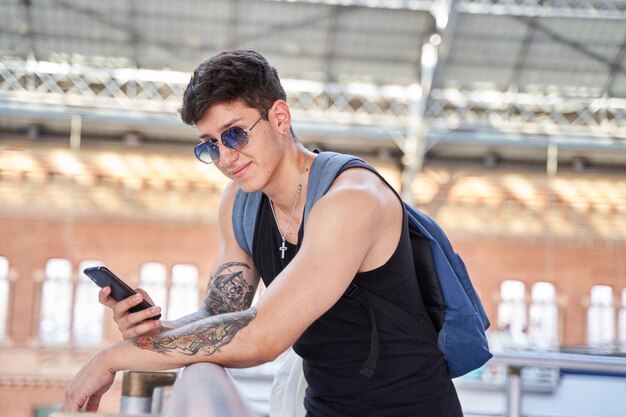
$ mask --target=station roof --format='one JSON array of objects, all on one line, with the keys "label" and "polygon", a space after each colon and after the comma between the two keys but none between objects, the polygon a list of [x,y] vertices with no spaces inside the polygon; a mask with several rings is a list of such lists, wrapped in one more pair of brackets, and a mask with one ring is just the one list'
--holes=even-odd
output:
[{"label": "station roof", "polygon": [[[257,49],[278,69],[281,78],[294,82],[343,87],[341,95],[324,96],[333,103],[366,115],[393,110],[402,117],[381,131],[373,125],[385,124],[375,117],[361,124],[353,118],[345,122],[329,122],[322,130],[312,111],[303,112],[303,128],[316,138],[366,126],[361,136],[381,136],[372,144],[398,144],[397,137],[405,135],[411,102],[402,102],[396,111],[394,101],[366,101],[357,94],[345,92],[355,85],[406,89],[405,99],[416,85],[429,96],[423,116],[430,127],[429,146],[433,153],[451,154],[475,143],[485,150],[529,144],[542,149],[555,142],[588,155],[598,152],[611,154],[626,152],[626,0],[599,0],[591,2],[572,0],[300,0],[183,0],[179,1],[77,0],[0,0],[0,80],[6,84],[14,62],[38,62],[80,65],[89,68],[156,70],[162,74],[189,74],[199,62],[220,51],[235,48]],[[11,125],[15,99],[9,87],[0,88],[0,121]],[[432,84],[424,85],[428,57],[423,52],[424,44],[435,45],[438,51],[431,76]],[[307,95],[309,101],[294,98],[301,106],[319,106],[320,96]],[[89,88],[93,82],[82,80],[82,88]],[[18,78],[14,85],[27,83]]]}]

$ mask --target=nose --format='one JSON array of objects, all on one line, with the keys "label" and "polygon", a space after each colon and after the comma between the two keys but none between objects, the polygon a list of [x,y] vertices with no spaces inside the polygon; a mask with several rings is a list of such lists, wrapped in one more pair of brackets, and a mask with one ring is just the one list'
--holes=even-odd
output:
[{"label": "nose", "polygon": [[222,144],[219,148],[220,155],[218,162],[220,166],[226,168],[238,159],[239,154],[238,151],[232,149],[227,147]]}]

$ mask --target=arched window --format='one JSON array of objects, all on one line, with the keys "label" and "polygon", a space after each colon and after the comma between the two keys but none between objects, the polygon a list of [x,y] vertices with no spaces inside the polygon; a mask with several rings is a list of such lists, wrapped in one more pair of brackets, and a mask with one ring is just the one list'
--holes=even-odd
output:
[{"label": "arched window", "polygon": [[530,345],[535,348],[552,350],[558,348],[558,311],[556,303],[556,292],[555,287],[552,283],[544,282],[537,282],[532,286],[531,295],[531,304],[529,310],[529,318],[528,335]]},{"label": "arched window", "polygon": [[178,264],[173,267],[172,272],[172,279],[169,297],[169,307],[167,311],[167,316],[170,320],[177,319],[193,312],[197,311],[199,301],[198,278],[198,270],[194,265],[186,264]]},{"label": "arched window", "polygon": [[42,344],[51,346],[64,344],[69,342],[72,299],[72,266],[70,261],[66,259],[54,258],[56,259],[49,259],[45,268],[45,276],[42,288],[39,328],[39,338]]},{"label": "arched window", "polygon": [[167,291],[166,286],[167,270],[164,264],[152,262],[144,263],[141,267],[140,278],[138,286],[147,291],[154,302],[156,306],[160,306],[164,314],[167,310]]},{"label": "arched window", "polygon": [[6,329],[8,313],[9,293],[9,281],[8,277],[9,265],[8,259],[6,257],[0,256],[0,341],[5,340],[6,336]]},{"label": "arched window", "polygon": [[527,339],[525,332],[527,321],[527,313],[525,289],[525,284],[517,280],[506,280],[501,283],[500,294],[500,301],[497,312],[497,326],[499,331],[509,336],[508,345],[503,347],[516,347],[524,345]]},{"label": "arched window", "polygon": [[595,348],[606,348],[611,346],[615,341],[615,310],[613,294],[613,290],[610,286],[604,285],[596,285],[591,288],[590,299],[590,306],[587,313],[587,342],[590,347]]},{"label": "arched window", "polygon": [[75,289],[73,322],[72,323],[72,338],[74,346],[93,346],[98,344],[102,341],[103,335],[103,324],[104,306],[98,302],[98,293],[100,288],[91,281],[83,272],[85,268],[102,264],[101,262],[93,261],[84,261],[79,264],[78,278]]}]

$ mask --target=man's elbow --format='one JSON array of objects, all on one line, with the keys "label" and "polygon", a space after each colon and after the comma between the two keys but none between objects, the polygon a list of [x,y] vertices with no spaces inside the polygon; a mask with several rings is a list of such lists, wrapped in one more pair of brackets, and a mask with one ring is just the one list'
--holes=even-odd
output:
[{"label": "man's elbow", "polygon": [[289,346],[285,346],[275,337],[269,335],[270,332],[264,331],[261,330],[260,334],[255,339],[253,356],[261,363],[271,362],[277,359]]},{"label": "man's elbow", "polygon": [[255,357],[262,363],[271,362],[277,359],[280,354],[285,350],[277,346],[277,343],[269,341],[264,341],[256,345]]}]

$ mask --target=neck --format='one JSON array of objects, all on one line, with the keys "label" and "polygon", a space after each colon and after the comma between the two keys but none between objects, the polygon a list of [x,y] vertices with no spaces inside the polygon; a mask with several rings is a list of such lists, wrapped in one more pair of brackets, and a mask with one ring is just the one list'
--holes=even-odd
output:
[{"label": "neck", "polygon": [[[280,214],[289,216],[294,203],[294,200],[302,172],[303,176],[301,194],[296,208],[298,212],[303,203],[306,194],[306,188],[308,181],[308,170],[310,167],[312,159],[312,154],[299,144],[291,154],[291,157],[285,156],[275,171],[268,185],[262,190],[271,200],[276,211]],[[306,158],[306,167],[304,166]]]}]

